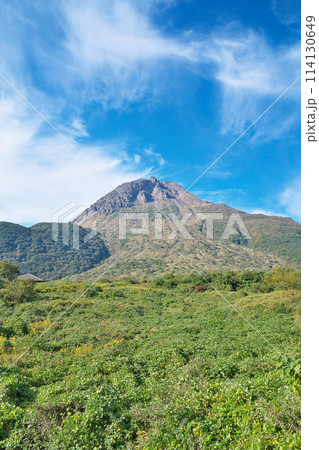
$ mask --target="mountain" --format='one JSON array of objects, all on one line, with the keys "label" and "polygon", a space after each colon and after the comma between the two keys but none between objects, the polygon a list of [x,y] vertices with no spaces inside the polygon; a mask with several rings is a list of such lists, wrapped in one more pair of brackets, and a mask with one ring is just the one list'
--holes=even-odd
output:
[{"label": "mountain", "polygon": [[[79,249],[73,248],[73,246],[64,244],[62,238],[62,224],[56,224],[57,228],[57,242],[52,239],[52,223],[40,223],[28,228],[23,226],[7,222],[0,222],[0,260],[8,260],[18,265],[21,273],[31,273],[46,279],[58,279],[64,277],[73,275],[75,273],[89,270],[104,261],[110,255],[103,239],[97,235],[85,243],[85,238],[88,234],[88,230],[79,226]],[[67,234],[71,244],[73,241],[73,225],[67,224]]]},{"label": "mountain", "polygon": [[[201,273],[216,271],[239,270],[269,270],[276,266],[288,266],[300,269],[300,224],[289,218],[246,213],[227,206],[202,200],[184,189],[177,183],[157,180],[154,176],[149,179],[140,179],[124,184],[101,198],[75,219],[73,224],[57,224],[58,240],[52,240],[52,223],[40,223],[28,228],[23,226],[6,222],[0,222],[0,260],[6,259],[19,265],[21,273],[31,273],[46,279],[70,278],[81,279],[95,279],[105,271],[105,277],[128,276],[142,278],[149,278],[167,273],[173,273],[197,271]],[[246,236],[240,222],[234,221],[230,228],[233,233],[224,239],[226,226],[233,217],[241,220],[250,236]],[[213,223],[213,239],[207,239],[207,232],[211,231],[208,219],[212,213],[222,215],[223,219],[215,219]],[[119,223],[123,213],[127,215],[127,232],[119,236]],[[79,236],[78,249],[71,246],[77,227]],[[139,218],[129,215],[143,213],[145,230],[141,229],[143,223]],[[69,243],[61,238],[66,225]],[[140,229],[140,234],[136,234],[133,229]],[[184,236],[179,230],[184,230]]]},{"label": "mountain", "polygon": [[[140,179],[123,184],[101,198],[73,221],[85,228],[95,227],[104,238],[111,257],[99,267],[82,274],[81,278],[92,278],[111,266],[107,273],[110,277],[124,275],[141,277],[170,272],[188,272],[196,269],[201,272],[251,269],[256,270],[268,270],[276,266],[289,266],[298,269],[300,265],[300,224],[289,218],[247,213],[227,206],[202,200],[184,189],[177,183],[157,180],[154,176],[149,179]],[[125,238],[119,240],[119,216],[123,214],[146,213],[149,221],[148,227],[149,233],[141,231],[139,235],[132,233],[132,228],[141,228],[142,222],[135,218],[127,221],[127,232]],[[251,238],[247,238],[236,221],[231,228],[236,234],[231,234],[227,240],[222,238],[228,221],[234,214],[241,219]],[[222,214],[224,219],[214,220],[213,239],[207,239],[206,235],[208,222],[197,214],[213,214]],[[185,226],[191,238],[185,239],[176,227],[176,222],[181,221],[184,214],[188,214]],[[155,232],[155,225],[162,227],[162,240]],[[171,235],[175,229],[175,236]]]},{"label": "mountain", "polygon": [[130,211],[145,212],[151,209],[155,212],[160,212],[167,206],[167,210],[177,211],[183,213],[204,205],[209,204],[209,202],[204,201],[182,188],[179,184],[172,182],[159,181],[154,176],[149,179],[139,179],[128,183],[124,183],[100,199],[75,219],[75,222],[79,224],[86,224],[92,215],[97,213],[100,216],[108,217],[118,212]]}]

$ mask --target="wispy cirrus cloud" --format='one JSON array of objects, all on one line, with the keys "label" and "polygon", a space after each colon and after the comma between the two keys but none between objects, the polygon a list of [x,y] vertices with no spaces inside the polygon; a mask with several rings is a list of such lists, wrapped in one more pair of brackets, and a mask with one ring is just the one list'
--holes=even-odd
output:
[{"label": "wispy cirrus cloud", "polygon": [[155,157],[160,167],[164,165],[166,161],[165,160],[161,154],[158,152],[154,150],[156,149],[152,146],[148,146],[150,147],[144,149],[144,152],[146,155]]},{"label": "wispy cirrus cloud", "polygon": [[104,195],[115,187],[124,182],[141,177],[151,163],[151,160],[144,161],[144,165],[134,164],[134,160],[128,155],[123,144],[115,142],[107,145],[91,144],[80,144],[69,135],[68,139],[90,164],[83,160],[79,154],[37,116],[31,117],[22,99],[2,97],[0,101],[0,154],[1,158],[0,173],[0,190],[1,194],[0,211],[0,220],[12,221],[22,223],[33,223],[37,221],[50,221],[53,213],[67,203],[74,202],[88,206],[99,197]]},{"label": "wispy cirrus cloud", "polygon": [[62,10],[65,34],[62,42],[63,48],[70,60],[66,68],[65,88],[69,90],[77,89],[79,85],[85,85],[86,89],[80,96],[84,102],[88,101],[87,93],[90,100],[98,101],[111,108],[122,108],[127,106],[129,102],[144,101],[146,97],[154,98],[162,95],[168,80],[165,75],[180,64],[194,64],[198,59],[199,55],[197,51],[198,43],[187,40],[185,36],[168,37],[152,23],[149,13],[149,8],[138,7],[144,2],[116,1],[111,0],[107,3],[97,0],[89,3],[82,0],[78,2],[70,2],[63,5]]},{"label": "wispy cirrus cloud", "polygon": [[[239,22],[205,31],[189,29],[170,32],[154,18],[160,10],[175,4],[174,0],[71,1],[47,3],[12,0],[0,4],[0,71],[59,129],[116,185],[149,172],[153,166],[167,170],[165,157],[147,142],[142,144],[140,149],[130,147],[129,136],[124,144],[117,138],[94,139],[95,115],[115,110],[121,112],[147,104],[156,109],[158,103],[179,102],[177,91],[186,96],[192,91],[194,78],[204,80],[214,87],[208,94],[219,98],[220,121],[216,126],[216,134],[241,132],[246,125],[251,122],[299,75],[299,49],[297,44],[281,46],[273,44],[260,32],[243,26]],[[27,221],[48,219],[49,210],[63,199],[88,203],[107,191],[102,182],[79,158],[77,154],[45,125],[32,109],[21,101],[4,80],[0,80],[1,99],[0,108],[1,131],[2,183],[14,187],[1,199],[9,220]],[[266,119],[255,134],[258,139],[273,139],[281,136],[278,127],[272,126],[279,116],[275,114]],[[290,102],[281,126],[288,130],[296,123],[294,108],[299,94],[298,89],[289,93],[281,102]],[[231,171],[224,167],[212,173],[213,178],[227,178]],[[86,193],[81,195],[85,183]],[[177,170],[174,166],[173,180]]]},{"label": "wispy cirrus cloud", "polygon": [[199,76],[220,83],[223,93],[223,113],[227,118],[222,126],[224,131],[241,129],[247,121],[253,121],[262,110],[263,101],[269,102],[284,91],[296,78],[300,71],[300,50],[298,45],[282,46],[275,47],[269,44],[265,36],[251,29],[247,29],[238,23],[233,23],[222,29],[217,29],[208,34],[182,33],[178,35],[168,36],[153,24],[150,16],[140,11],[133,2],[126,1],[120,2],[110,1],[107,5],[103,2],[97,1],[92,3],[82,2],[82,8],[74,7],[74,3],[69,3],[65,9],[66,31],[64,45],[70,56],[71,65],[78,79],[82,77],[91,84],[91,95],[104,96],[104,101],[112,106],[121,107],[125,102],[145,100],[145,96],[156,96],[165,93],[169,84],[176,83],[177,72],[169,81],[166,75],[179,69]]},{"label": "wispy cirrus cloud", "polygon": [[[129,104],[171,97],[172,88],[177,89],[186,77],[195,75],[219,83],[223,94],[222,113],[224,117],[222,126],[224,131],[241,129],[247,121],[255,119],[263,100],[268,102],[283,91],[299,75],[299,45],[283,46],[271,46],[265,36],[236,22],[208,33],[200,33],[190,30],[170,35],[154,23],[152,14],[159,5],[169,6],[175,2],[151,1],[148,6],[146,1],[115,0],[71,1],[44,6],[38,3],[28,6],[14,1],[3,8],[4,35],[0,47],[2,54],[7,55],[9,63],[0,66],[9,75],[15,74],[13,82],[22,76],[27,89],[50,86],[46,94],[52,93],[50,100],[60,108],[69,109],[70,105],[66,105],[65,96],[74,107],[83,108],[85,104],[95,102],[111,108],[125,108]],[[32,70],[35,66],[40,76],[36,84]],[[27,45],[28,36],[32,36],[32,45]],[[48,21],[54,32],[48,33]],[[32,61],[34,67],[27,66],[27,61]],[[36,96],[38,92],[32,91],[32,98]],[[20,10],[19,15],[13,13]]]},{"label": "wispy cirrus cloud", "polygon": [[[225,133],[230,131],[239,132],[252,122],[300,75],[300,50],[299,45],[272,47],[264,36],[250,29],[246,30],[236,24],[231,24],[217,39],[212,35],[211,47],[206,48],[206,57],[211,59],[215,64],[212,69],[215,77],[221,84],[223,94],[222,117],[222,129]],[[287,94],[286,98],[293,98],[298,101],[300,92],[296,88]]]}]

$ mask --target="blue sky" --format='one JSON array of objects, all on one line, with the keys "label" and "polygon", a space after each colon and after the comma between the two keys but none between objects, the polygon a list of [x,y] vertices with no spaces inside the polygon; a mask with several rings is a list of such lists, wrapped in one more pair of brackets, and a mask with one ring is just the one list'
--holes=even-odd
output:
[{"label": "blue sky", "polygon": [[[88,206],[122,182],[153,175],[164,180],[176,181],[186,188],[252,123],[300,76],[300,25],[299,2],[285,0],[220,2],[199,0],[71,1],[41,2],[37,0],[25,2],[12,0],[0,3],[0,72],[11,84],[0,77],[0,113],[1,189],[0,220],[31,224],[41,221],[50,221],[54,212],[71,202]],[[289,216],[300,221],[300,85],[299,81],[189,190],[202,198],[248,211]],[[72,145],[68,143],[40,117],[12,86],[16,88]],[[83,160],[76,150],[90,163]]]}]

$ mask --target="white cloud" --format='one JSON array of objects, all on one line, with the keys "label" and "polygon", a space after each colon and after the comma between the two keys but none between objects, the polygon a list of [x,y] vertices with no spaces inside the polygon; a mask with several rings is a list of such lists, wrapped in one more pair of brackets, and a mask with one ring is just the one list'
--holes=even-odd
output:
[{"label": "white cloud", "polygon": [[300,51],[298,45],[290,46],[272,47],[263,35],[236,23],[222,29],[215,30],[209,35],[201,35],[191,32],[168,37],[152,23],[150,16],[144,11],[139,10],[136,3],[127,1],[118,2],[112,0],[106,3],[97,0],[92,2],[68,3],[65,8],[66,34],[64,45],[70,55],[69,65],[73,72],[69,81],[75,83],[80,80],[91,86],[89,90],[90,95],[111,106],[122,107],[128,101],[140,101],[147,95],[155,96],[160,95],[168,89],[168,85],[176,84],[174,77],[168,77],[167,72],[173,72],[179,66],[187,77],[186,68],[189,73],[195,73],[199,76],[220,82],[223,90],[224,131],[241,129],[246,122],[256,119],[263,99],[267,98],[267,105],[286,89],[297,77],[300,71]]},{"label": "white cloud", "polygon": [[[61,79],[64,88],[69,92],[75,90],[84,102],[96,100],[110,107],[124,107],[129,102],[142,100],[146,95],[154,97],[161,94],[165,87],[167,80],[164,76],[168,69],[168,64],[175,66],[182,62],[192,64],[197,61],[199,55],[196,50],[197,43],[185,40],[185,36],[175,37],[167,37],[156,27],[152,24],[149,14],[149,8],[138,8],[143,2],[118,1],[110,0],[106,2],[99,0],[90,2],[82,1],[64,3],[61,13],[64,21],[65,38],[62,43],[66,52],[67,63],[64,68],[66,76]],[[78,87],[84,84],[87,89],[79,92]]]},{"label": "white cloud", "polygon": [[[151,146],[143,150],[134,149],[135,154],[131,159],[123,143],[85,144],[90,128],[83,119],[89,103],[115,108],[122,108],[145,99],[174,101],[176,89],[181,89],[184,78],[191,74],[217,82],[222,89],[221,120],[224,131],[241,131],[247,122],[254,120],[263,109],[293,81],[299,72],[299,50],[297,46],[273,47],[262,34],[233,25],[205,35],[191,31],[170,36],[152,21],[151,13],[159,7],[168,7],[174,0],[75,1],[47,3],[33,2],[29,5],[14,1],[1,4],[0,51],[1,55],[0,70],[70,139],[114,186],[150,172],[153,165],[164,166],[165,158]],[[50,220],[51,213],[70,201],[89,204],[111,189],[90,167],[25,104],[23,100],[12,96],[11,88],[0,79],[3,93],[0,99],[0,113],[1,163],[0,168],[1,198],[0,219],[22,222],[33,222],[37,220]],[[292,209],[288,187],[281,198],[287,209]],[[288,130],[293,121],[288,114],[285,118]],[[287,96],[293,98],[293,92]]]},{"label": "white cloud", "polygon": [[290,182],[280,194],[279,197],[280,204],[284,207],[287,214],[300,219],[301,215],[301,181],[299,176]]},{"label": "white cloud", "polygon": [[207,49],[207,56],[218,63],[218,68],[215,74],[216,78],[222,82],[224,86],[230,89],[252,92],[257,95],[273,95],[282,92],[286,85],[287,80],[293,75],[298,74],[299,70],[300,51],[298,46],[284,46],[275,48],[271,47],[264,36],[250,29],[239,29],[230,27],[221,35],[224,37],[212,37],[212,44],[210,49]]},{"label": "white cloud", "polygon": [[102,67],[107,66],[116,71],[124,70],[133,63],[140,61],[145,61],[153,58],[170,57],[196,60],[196,55],[193,48],[180,43],[175,39],[164,38],[150,23],[146,16],[141,15],[130,3],[125,1],[119,2],[109,1],[106,6],[105,2],[97,1],[91,3],[80,1],[75,4],[69,3],[66,8],[66,16],[70,26],[67,32],[66,46],[77,61],[90,72]]},{"label": "white cloud", "polygon": [[[223,101],[221,113],[224,133],[231,131],[237,132],[243,131],[248,124],[252,122],[299,76],[300,68],[300,51],[299,46],[283,46],[275,48],[269,45],[265,37],[252,30],[238,29],[236,24],[225,29],[217,39],[212,34],[211,46],[206,45],[206,51],[205,56],[215,62],[216,66],[213,70],[215,78],[220,81],[223,89]],[[297,101],[300,93],[296,88],[286,94],[286,99],[294,96]]]},{"label": "white cloud", "polygon": [[89,135],[86,128],[81,119],[74,119],[72,123],[72,127],[73,127],[75,133],[74,134],[80,137],[88,137]]},{"label": "white cloud", "polygon": [[[30,70],[27,66],[28,59],[36,62],[38,72],[42,72],[46,84],[64,94],[73,107],[83,108],[84,104],[95,102],[111,108],[124,108],[132,102],[155,102],[164,96],[170,102],[189,74],[219,82],[223,92],[222,114],[224,131],[241,129],[247,121],[254,120],[262,110],[262,100],[266,98],[267,105],[297,77],[300,70],[299,46],[273,47],[262,34],[246,28],[235,23],[206,34],[191,30],[170,36],[153,22],[152,15],[159,8],[171,6],[175,1],[117,0],[77,0],[65,2],[57,2],[44,8],[40,3],[33,3],[30,14],[18,4],[8,5],[2,19],[4,33],[0,46],[0,50],[7,62],[2,68],[15,83],[18,73],[29,91],[33,89]],[[56,33],[48,34],[45,19],[48,15]],[[47,111],[48,106],[41,98],[40,110]],[[56,105],[58,101],[64,102],[54,95],[49,101]],[[32,34],[32,46],[26,46]],[[31,91],[32,99],[40,93]],[[25,20],[11,19],[18,16]],[[14,28],[11,22],[18,23]],[[27,18],[33,15],[33,20]]]},{"label": "white cloud", "polygon": [[165,160],[159,152],[156,152],[152,146],[148,147],[149,148],[144,149],[144,153],[149,156],[154,156],[157,161],[160,167],[164,165],[165,164]]},{"label": "white cloud", "polygon": [[0,175],[0,189],[1,195],[0,220],[10,221],[22,223],[33,223],[37,221],[50,221],[53,213],[70,202],[74,202],[88,206],[102,196],[123,182],[142,177],[143,168],[128,163],[123,156],[125,152],[120,145],[111,144],[102,146],[94,145],[87,146],[79,145],[74,139],[72,142],[99,173],[103,175],[104,179],[97,174],[92,167],[77,154],[74,149],[52,130],[48,131],[36,117],[30,117],[20,100],[12,98],[2,98],[0,102],[0,152],[1,156]]}]

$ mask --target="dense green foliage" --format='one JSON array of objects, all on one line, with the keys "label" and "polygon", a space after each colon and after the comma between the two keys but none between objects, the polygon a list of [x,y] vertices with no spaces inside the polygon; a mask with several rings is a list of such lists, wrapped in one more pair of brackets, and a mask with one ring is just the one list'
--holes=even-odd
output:
[{"label": "dense green foliage", "polygon": [[277,268],[270,272],[256,271],[245,271],[241,273],[233,271],[229,271],[225,273],[215,272],[204,275],[205,276],[192,274],[188,276],[168,274],[153,281],[154,286],[163,286],[167,288],[171,288],[177,286],[181,287],[185,285],[186,289],[190,286],[194,287],[205,283],[206,287],[210,287],[216,290],[227,291],[241,291],[242,296],[254,292],[271,292],[280,289],[300,289],[301,285],[301,273],[290,268]]},{"label": "dense green foliage", "polygon": [[25,302],[34,300],[36,295],[35,291],[36,283],[33,279],[28,279],[26,280],[13,280],[9,283],[5,284],[5,285],[0,291],[0,298],[3,298],[5,304],[9,305],[13,305]]},{"label": "dense green foliage", "polygon": [[[37,284],[35,300],[10,306],[1,300],[0,343],[0,434],[1,448],[14,449],[219,449],[300,449],[299,418],[300,370],[299,330],[300,308],[299,273],[278,270],[269,274],[258,272],[208,274],[205,278],[220,290],[223,299],[209,283],[196,275],[163,277],[151,283],[137,282],[128,278],[117,281],[106,280],[94,286],[85,283],[55,282]],[[205,293],[195,293],[194,288],[197,284],[206,285]]]},{"label": "dense green foliage", "polygon": [[5,260],[0,262],[0,278],[11,281],[12,280],[18,275],[20,274],[19,267],[16,265],[12,263]]},{"label": "dense green foliage", "polygon": [[89,231],[81,227],[79,229],[79,249],[72,248],[73,236],[73,228],[70,223],[68,233],[70,245],[63,245],[62,240],[62,224],[58,224],[58,243],[52,239],[52,223],[40,223],[29,228],[6,222],[0,222],[0,259],[5,259],[18,265],[21,273],[32,273],[37,276],[47,279],[57,279],[87,270],[97,265],[106,259],[110,255],[104,242],[98,234],[85,243],[84,240]]},{"label": "dense green foliage", "polygon": [[35,297],[35,288],[36,284],[34,280],[31,279],[23,280],[16,279],[16,277],[20,272],[18,266],[14,264],[7,261],[0,261],[0,296],[4,301],[5,305],[12,305],[28,301],[32,301]]}]

